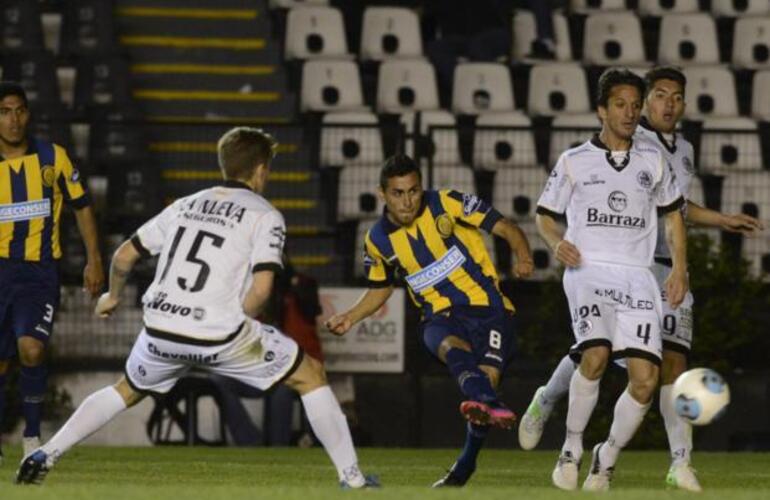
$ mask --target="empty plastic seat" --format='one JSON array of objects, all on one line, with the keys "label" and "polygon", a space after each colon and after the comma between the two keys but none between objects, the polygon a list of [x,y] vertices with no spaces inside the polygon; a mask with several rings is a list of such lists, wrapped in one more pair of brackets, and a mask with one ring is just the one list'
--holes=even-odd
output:
[{"label": "empty plastic seat", "polygon": [[765,17],[748,17],[740,18],[736,21],[732,57],[732,62],[733,66],[740,68],[754,69],[770,67],[770,16]]},{"label": "empty plastic seat", "polygon": [[493,206],[503,214],[517,221],[525,221],[534,219],[537,202],[548,178],[548,174],[543,167],[524,167],[513,169],[501,169],[496,172],[493,191]]},{"label": "empty plastic seat", "polygon": [[687,79],[686,96],[688,103],[685,113],[686,118],[696,120],[711,117],[733,117],[738,115],[736,88],[733,73],[725,67],[718,66],[714,67],[689,67],[684,69],[684,73]]},{"label": "empty plastic seat", "polygon": [[473,152],[473,167],[491,170],[515,167],[531,167],[537,164],[535,141],[531,126],[531,120],[526,116],[518,112],[490,113],[481,115],[477,118]]},{"label": "empty plastic seat", "polygon": [[712,13],[716,16],[733,17],[751,15],[762,15],[770,13],[770,3],[766,0],[711,0],[711,7]]},{"label": "empty plastic seat", "polygon": [[766,121],[770,121],[770,70],[766,70],[756,72],[753,79],[753,88],[751,113],[755,117]]},{"label": "empty plastic seat", "polygon": [[506,65],[495,63],[465,63],[456,65],[453,80],[452,103],[452,110],[456,113],[472,115],[490,111],[511,111],[515,108],[510,73]]},{"label": "empty plastic seat", "polygon": [[644,47],[639,19],[632,12],[603,12],[590,15],[586,21],[584,38],[583,59],[585,63],[603,66],[617,64],[637,64],[645,61]]},{"label": "empty plastic seat", "polygon": [[[514,60],[519,61],[524,59],[531,51],[531,46],[536,37],[537,32],[534,15],[528,11],[518,10],[514,16],[513,27],[514,44],[513,49]],[[567,21],[564,15],[559,13],[554,13],[552,17],[554,28],[556,61],[569,61],[573,58]]]},{"label": "empty plastic seat", "polygon": [[81,55],[85,53],[104,52],[113,51],[115,46],[115,30],[114,26],[113,1],[97,0],[77,0],[79,1],[64,2],[65,7],[63,12],[60,49],[62,53],[75,56]]},{"label": "empty plastic seat", "polygon": [[377,61],[395,57],[419,57],[423,54],[422,41],[418,16],[413,10],[405,8],[389,7],[369,7],[364,11],[362,27],[360,54],[362,60],[373,60]]},{"label": "empty plastic seat", "polygon": [[28,0],[7,0],[0,3],[0,12],[2,16],[0,24],[0,49],[7,50],[39,50],[43,48],[42,26],[40,16],[40,8],[37,2],[32,2]]},{"label": "empty plastic seat", "polygon": [[639,0],[638,10],[641,16],[661,16],[673,13],[685,13],[698,12],[700,9],[699,4],[699,0]]},{"label": "empty plastic seat", "polygon": [[[407,134],[417,135],[417,140],[407,140],[405,146],[406,153],[412,156],[418,155],[425,158],[431,158],[434,165],[457,165],[462,163],[459,147],[459,141],[455,118],[451,113],[442,110],[426,111],[416,113],[406,113],[402,115],[401,120]],[[418,134],[414,134],[417,129]]]},{"label": "empty plastic seat", "polygon": [[717,64],[719,60],[716,26],[714,20],[710,15],[702,13],[693,13],[689,14],[670,14],[661,19],[658,58],[659,62],[665,64]]},{"label": "empty plastic seat", "polygon": [[340,172],[339,183],[337,212],[338,220],[343,220],[375,218],[381,215],[383,205],[377,193],[377,189],[379,185],[380,166],[359,166],[346,167]]},{"label": "empty plastic seat", "polygon": [[63,109],[61,103],[54,56],[49,52],[18,53],[3,59],[3,79],[15,81],[19,83],[24,87],[30,107],[38,119],[45,115],[50,117],[61,116]]},{"label": "empty plastic seat", "polygon": [[704,121],[701,134],[700,153],[700,165],[702,170],[709,171],[726,169],[730,171],[735,170],[762,170],[762,164],[761,148],[756,124],[752,119],[739,117],[740,118],[712,118]]},{"label": "empty plastic seat", "polygon": [[[765,230],[755,237],[744,237],[742,244],[742,257],[750,262],[750,270],[753,276],[763,276],[763,281],[766,283],[770,281],[770,234]],[[768,224],[767,218],[764,225]]]},{"label": "empty plastic seat", "polygon": [[123,59],[107,57],[98,57],[94,58],[83,58],[78,63],[74,97],[74,111],[85,113],[88,117],[93,118],[110,113],[116,113],[131,114],[132,100],[130,95],[128,63]]},{"label": "empty plastic seat", "polygon": [[576,12],[590,12],[610,10],[624,10],[627,8],[626,4],[626,0],[571,0],[570,3],[571,9]]},{"label": "empty plastic seat", "polygon": [[584,113],[573,115],[566,114],[556,116],[553,121],[551,127],[551,133],[549,153],[549,168],[555,164],[561,154],[568,149],[575,147],[585,142],[591,138],[593,134],[600,131],[601,125],[596,114],[590,113]]},{"label": "empty plastic seat", "polygon": [[108,168],[116,162],[130,163],[145,158],[147,154],[147,143],[142,127],[134,123],[108,122],[97,122],[90,128],[89,141],[89,161],[95,165],[102,165]]},{"label": "empty plastic seat", "polygon": [[422,184],[435,190],[452,189],[465,193],[472,194],[477,194],[477,191],[474,174],[471,168],[463,165],[434,165],[432,173],[432,178],[429,184],[427,171],[423,171],[424,180]]},{"label": "empty plastic seat", "polygon": [[556,63],[535,66],[531,69],[529,82],[528,105],[528,111],[530,115],[537,115],[550,116],[562,113],[584,113],[590,111],[588,84],[584,69],[580,65],[567,63]]},{"label": "empty plastic seat", "polygon": [[[767,228],[770,223],[770,172],[746,172],[736,171],[731,173],[723,180],[721,211],[728,213],[744,213],[759,218]],[[770,271],[770,236],[766,230],[754,238],[743,238],[742,253],[752,264],[752,268],[756,274],[761,270]]]},{"label": "empty plastic seat", "polygon": [[284,54],[286,60],[303,59],[309,59],[321,57],[344,57],[349,55],[342,14],[337,8],[311,5],[292,8],[288,13],[286,25]]},{"label": "empty plastic seat", "polygon": [[310,111],[360,110],[363,106],[363,97],[359,72],[357,64],[353,61],[325,60],[311,60],[304,63],[302,72],[301,95],[301,111]]},{"label": "empty plastic seat", "polygon": [[321,132],[321,141],[319,158],[321,167],[331,166],[378,165],[383,161],[383,151],[381,135],[376,115],[370,112],[340,112],[324,114]]},{"label": "empty plastic seat", "polygon": [[439,105],[438,93],[435,72],[433,66],[426,60],[388,60],[380,64],[377,91],[377,108],[379,112],[390,113],[401,113],[409,111],[438,109]]}]

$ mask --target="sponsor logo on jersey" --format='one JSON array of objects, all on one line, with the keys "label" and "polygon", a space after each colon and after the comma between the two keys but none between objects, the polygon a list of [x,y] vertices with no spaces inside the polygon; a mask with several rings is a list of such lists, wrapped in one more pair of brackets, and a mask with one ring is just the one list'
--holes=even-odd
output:
[{"label": "sponsor logo on jersey", "polygon": [[365,249],[363,252],[363,265],[369,267],[378,265],[378,261],[371,256]]},{"label": "sponsor logo on jersey", "polygon": [[608,298],[619,304],[634,310],[654,310],[654,302],[646,299],[637,299],[626,293],[621,290],[615,289],[595,289],[594,292],[596,296]]},{"label": "sponsor logo on jersey", "polygon": [[193,319],[197,321],[201,321],[205,319],[206,315],[206,312],[204,308],[199,307],[195,307],[193,310]]},{"label": "sponsor logo on jersey", "polygon": [[435,221],[436,228],[440,236],[445,239],[452,235],[454,226],[454,223],[451,217],[447,214],[441,214]]},{"label": "sponsor logo on jersey", "polygon": [[609,208],[616,212],[622,212],[626,209],[627,205],[627,196],[621,191],[614,191],[609,194],[608,201]]},{"label": "sponsor logo on jersey", "polygon": [[689,157],[686,156],[682,158],[682,164],[686,172],[691,173],[689,174],[694,174],[695,171],[694,166],[692,162]]},{"label": "sponsor logo on jersey", "polygon": [[646,170],[643,170],[638,173],[636,177],[639,185],[646,189],[650,189],[653,184],[653,178],[650,172]]},{"label": "sponsor logo on jersey", "polygon": [[150,301],[146,303],[145,308],[149,310],[158,311],[169,314],[185,317],[189,316],[192,312],[192,308],[173,303],[166,301],[168,294],[164,292],[160,292],[157,296]]},{"label": "sponsor logo on jersey", "polygon": [[76,183],[80,181],[80,173],[78,169],[74,167],[72,173],[70,177],[70,182],[72,183]]},{"label": "sponsor logo on jersey", "polygon": [[52,187],[54,183],[55,179],[55,171],[53,166],[49,165],[44,165],[41,169],[41,176],[43,184],[47,187]]},{"label": "sponsor logo on jersey", "polygon": [[600,185],[605,184],[605,181],[599,178],[597,174],[590,174],[590,177],[588,181],[583,181],[583,185],[585,186],[596,185]]},{"label": "sponsor logo on jersey", "polygon": [[180,353],[163,351],[152,342],[148,342],[148,351],[153,355],[165,359],[177,360],[203,364],[209,364],[214,363],[218,360],[219,353],[207,354],[208,355],[186,352],[188,353]]},{"label": "sponsor logo on jersey", "polygon": [[481,200],[475,195],[467,194],[463,194],[463,212],[465,216],[468,216],[479,209],[481,205]]},{"label": "sponsor logo on jersey", "polygon": [[588,208],[587,213],[587,227],[608,227],[631,228],[643,229],[647,227],[646,220],[642,217],[613,214],[601,212],[596,208]]},{"label": "sponsor logo on jersey", "polygon": [[275,358],[275,353],[272,351],[267,351],[264,356],[264,360],[267,362],[270,362],[274,360]]},{"label": "sponsor logo on jersey", "polygon": [[4,222],[21,221],[50,216],[51,212],[51,208],[50,199],[47,198],[39,200],[15,203],[0,205],[0,222]]},{"label": "sponsor logo on jersey", "polygon": [[415,293],[419,293],[427,288],[431,287],[447,278],[451,273],[465,263],[466,258],[460,250],[456,246],[452,246],[441,258],[419,271],[407,276],[405,279],[410,287]]},{"label": "sponsor logo on jersey", "polygon": [[593,326],[591,321],[587,319],[581,319],[576,326],[576,330],[579,335],[584,336],[592,330]]}]

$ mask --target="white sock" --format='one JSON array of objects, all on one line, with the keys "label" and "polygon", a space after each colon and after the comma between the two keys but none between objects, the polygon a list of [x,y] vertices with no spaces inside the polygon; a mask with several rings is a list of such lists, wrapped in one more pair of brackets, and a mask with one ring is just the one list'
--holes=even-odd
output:
[{"label": "white sock", "polygon": [[599,458],[602,468],[606,469],[614,466],[616,462],[621,449],[625,447],[632,438],[650,407],[652,403],[642,404],[636,401],[626,389],[617,400],[614,410],[614,415],[608,439],[600,449]]},{"label": "white sock", "polygon": [[75,412],[55,435],[41,448],[49,457],[49,464],[54,463],[73,446],[86,438],[101,428],[127,407],[124,400],[114,387],[108,386],[91,394],[83,401]]},{"label": "white sock", "polygon": [[315,435],[321,442],[336,468],[341,481],[346,481],[352,488],[363,486],[365,479],[358,467],[356,454],[347,421],[332,391],[327,384],[300,397]]},{"label": "white sock", "polygon": [[600,379],[592,381],[584,377],[577,368],[571,378],[569,392],[569,403],[566,421],[566,439],[561,452],[569,451],[575,459],[579,460],[583,452],[583,445],[582,440],[583,434],[598,400]]},{"label": "white sock", "polygon": [[546,412],[550,412],[554,404],[568,394],[572,376],[576,369],[574,362],[568,356],[564,356],[552,374],[546,385],[545,390],[541,393],[539,401],[540,405]]},{"label": "white sock", "polygon": [[663,417],[670,447],[672,459],[673,463],[682,462],[689,463],[692,446],[692,426],[686,421],[676,414],[672,392],[673,384],[660,386],[660,411]]}]

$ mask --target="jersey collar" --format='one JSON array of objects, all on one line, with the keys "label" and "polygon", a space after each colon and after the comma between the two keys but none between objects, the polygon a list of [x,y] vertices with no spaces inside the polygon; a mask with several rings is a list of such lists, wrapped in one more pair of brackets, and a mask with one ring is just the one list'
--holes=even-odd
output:
[{"label": "jersey collar", "polygon": [[222,183],[222,187],[248,189],[246,190],[252,191],[252,190],[248,185],[241,181],[229,179],[227,180],[226,180]]},{"label": "jersey collar", "polygon": [[[383,227],[387,235],[406,227],[393,223],[387,216],[387,207],[383,207],[382,220]],[[427,206],[427,196],[428,192],[424,190],[422,197],[421,204],[417,214],[415,218],[415,222],[423,214]]]},{"label": "jersey collar", "polygon": [[[37,140],[31,136],[27,136],[27,148],[23,156],[27,156],[37,154],[38,150]],[[0,153],[0,161],[7,161],[7,159]]]},{"label": "jersey collar", "polygon": [[658,130],[654,129],[645,116],[642,117],[638,125],[650,132],[655,134],[659,142],[670,154],[674,154],[677,149],[676,141],[677,143],[677,134],[675,131],[673,134],[673,140],[670,145],[666,139]]},{"label": "jersey collar", "polygon": [[620,164],[616,164],[612,156],[611,151],[606,144],[603,143],[600,138],[598,132],[590,140],[591,144],[596,147],[605,151],[605,157],[608,164],[619,173],[630,163],[630,152],[633,145],[633,141],[630,142],[629,148]]}]

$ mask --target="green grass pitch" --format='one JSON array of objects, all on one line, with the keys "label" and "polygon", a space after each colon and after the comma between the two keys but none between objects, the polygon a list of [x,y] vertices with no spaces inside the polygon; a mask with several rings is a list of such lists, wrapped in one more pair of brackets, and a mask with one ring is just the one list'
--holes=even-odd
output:
[{"label": "green grass pitch", "polygon": [[[443,449],[359,449],[360,461],[365,472],[378,474],[383,485],[382,490],[359,492],[338,490],[334,470],[322,449],[157,447],[153,448],[125,448],[83,447],[72,450],[49,475],[43,486],[16,486],[11,484],[20,452],[6,445],[6,461],[0,468],[0,499],[92,499],[107,500],[130,499],[214,500],[235,498],[305,500],[365,495],[372,499],[510,499],[516,498],[538,500],[565,499],[576,494],[558,491],[550,485],[550,474],[557,456],[555,451],[528,452],[500,450],[483,450],[476,475],[465,488],[456,490],[429,490],[430,484],[441,476],[456,456],[457,450]],[[705,492],[697,497],[703,499],[737,500],[770,498],[770,453],[696,453],[695,462]],[[621,455],[610,496],[632,500],[652,498],[659,500],[694,496],[680,491],[666,491],[663,481],[669,461],[666,452],[628,452]],[[583,466],[583,477],[588,463]]]}]

